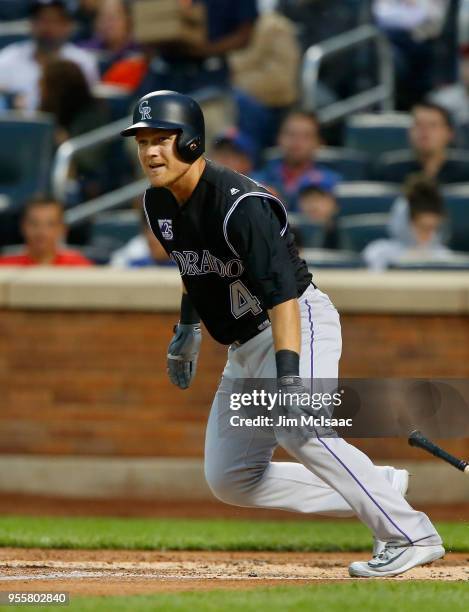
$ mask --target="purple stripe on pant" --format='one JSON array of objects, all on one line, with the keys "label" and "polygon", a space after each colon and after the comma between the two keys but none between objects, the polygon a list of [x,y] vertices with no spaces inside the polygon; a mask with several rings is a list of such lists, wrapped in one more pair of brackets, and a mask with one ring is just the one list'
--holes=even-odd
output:
[{"label": "purple stripe on pant", "polygon": [[[348,467],[334,452],[326,443],[323,439],[318,436],[318,440],[324,447],[342,466],[366,494],[369,498],[390,522],[408,541],[412,546],[413,542],[412,539],[398,526],[371,494],[355,475]],[[311,389],[311,394],[313,391],[314,357],[313,347],[314,349],[314,330],[311,306],[307,299],[304,299],[308,309],[308,315],[310,327],[310,334],[311,338],[310,347],[310,367]]]}]

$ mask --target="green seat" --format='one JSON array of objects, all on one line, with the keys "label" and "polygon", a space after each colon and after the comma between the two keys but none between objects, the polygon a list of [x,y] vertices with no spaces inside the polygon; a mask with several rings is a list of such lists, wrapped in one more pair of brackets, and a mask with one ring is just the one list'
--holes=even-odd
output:
[{"label": "green seat", "polygon": [[36,195],[43,195],[47,193],[49,186],[49,181],[54,145],[54,126],[51,116],[37,113],[32,117],[24,116],[15,112],[7,112],[0,115],[0,180],[0,193],[8,197],[11,202],[11,208],[20,210],[26,200]]},{"label": "green seat", "polygon": [[361,257],[355,253],[347,251],[340,251],[324,249],[305,249],[301,251],[301,255],[305,260],[310,268],[315,269],[330,269],[334,268],[345,269],[356,269],[366,267]]},{"label": "green seat", "polygon": [[91,234],[91,244],[96,245],[102,245],[107,244],[110,248],[115,249],[119,248],[124,245],[141,232],[141,221],[138,212],[133,210],[127,210],[125,211],[120,211],[100,214],[93,220]]},{"label": "green seat", "polygon": [[449,186],[443,189],[444,198],[449,220],[449,226],[450,234],[449,247],[456,251],[469,252],[469,183]]},{"label": "green seat", "polygon": [[408,147],[408,133],[411,123],[411,116],[405,113],[391,112],[387,113],[371,113],[355,114],[348,118],[345,128],[345,147],[365,152],[374,158],[386,152],[400,149],[404,149]]},{"label": "green seat", "polygon": [[372,241],[389,237],[388,232],[388,225],[389,217],[387,214],[377,213],[373,214],[368,214],[352,215],[339,219],[338,224],[339,240],[341,248],[350,250],[359,253]]},{"label": "green seat", "polygon": [[337,186],[335,194],[339,203],[339,217],[351,215],[375,213],[388,213],[393,203],[400,194],[399,186],[385,183],[369,182],[351,182],[347,183],[342,183]]}]

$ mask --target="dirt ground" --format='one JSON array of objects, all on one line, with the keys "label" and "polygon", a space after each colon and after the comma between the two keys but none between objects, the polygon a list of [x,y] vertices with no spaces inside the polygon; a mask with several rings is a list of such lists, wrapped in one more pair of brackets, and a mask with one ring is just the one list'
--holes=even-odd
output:
[{"label": "dirt ground", "polygon": [[[230,589],[241,589],[280,584],[307,584],[313,582],[330,582],[350,580],[347,570],[348,564],[354,560],[366,559],[368,554],[321,553],[194,552],[84,551],[3,548],[0,553],[0,591],[39,591],[68,592],[72,595],[124,595],[193,590]],[[461,554],[451,554],[430,566],[418,568],[392,580],[404,581],[413,579],[445,581],[469,581],[469,554]]]},{"label": "dirt ground", "polygon": [[[350,580],[347,570],[350,561],[368,558],[367,553],[283,553],[221,552],[85,551],[2,548],[0,552],[0,591],[40,591],[67,592],[73,595],[123,595],[219,589],[243,589],[282,584],[301,584]],[[231,507],[217,502],[171,502],[143,500],[77,500],[10,495],[0,497],[0,514],[47,516],[133,516],[156,517],[291,519],[313,520],[309,515],[294,515],[285,512]],[[451,554],[429,567],[417,568],[394,580],[418,579],[452,581],[469,581],[469,554]],[[433,519],[448,520],[467,520],[469,505],[422,507]]]}]

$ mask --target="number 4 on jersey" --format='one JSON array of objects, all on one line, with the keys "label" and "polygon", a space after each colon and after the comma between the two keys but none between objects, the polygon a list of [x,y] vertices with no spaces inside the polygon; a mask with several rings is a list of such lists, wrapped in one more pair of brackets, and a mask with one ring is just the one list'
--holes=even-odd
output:
[{"label": "number 4 on jersey", "polygon": [[254,315],[259,315],[262,311],[259,300],[251,294],[244,284],[239,279],[230,285],[231,312],[236,319],[238,319],[250,311]]}]

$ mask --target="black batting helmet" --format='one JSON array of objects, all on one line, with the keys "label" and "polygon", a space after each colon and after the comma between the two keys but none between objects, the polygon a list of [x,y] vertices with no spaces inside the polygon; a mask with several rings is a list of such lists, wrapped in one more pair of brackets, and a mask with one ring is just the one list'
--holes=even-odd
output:
[{"label": "black batting helmet", "polygon": [[138,101],[133,111],[133,125],[121,132],[122,136],[133,136],[140,128],[149,128],[175,130],[180,132],[177,143],[178,153],[185,162],[193,162],[205,152],[205,125],[203,113],[197,102],[188,96],[172,91],[161,90],[148,94]]}]

